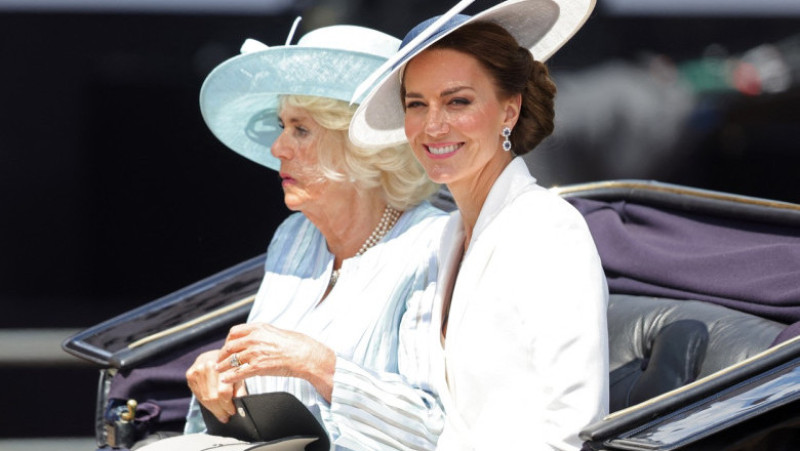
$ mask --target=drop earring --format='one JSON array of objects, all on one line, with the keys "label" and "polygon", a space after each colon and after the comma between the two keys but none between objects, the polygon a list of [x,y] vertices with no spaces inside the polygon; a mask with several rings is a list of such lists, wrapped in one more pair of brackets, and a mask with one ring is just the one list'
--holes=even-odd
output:
[{"label": "drop earring", "polygon": [[509,138],[511,134],[511,129],[508,127],[504,127],[502,131],[502,135],[504,138],[504,140],[502,144],[503,149],[507,152],[511,150],[512,146],[511,142]]}]

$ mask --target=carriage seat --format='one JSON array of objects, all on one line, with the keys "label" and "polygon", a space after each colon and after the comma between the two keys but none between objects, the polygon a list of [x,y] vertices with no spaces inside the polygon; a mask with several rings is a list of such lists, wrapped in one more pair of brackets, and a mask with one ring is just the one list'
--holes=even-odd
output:
[{"label": "carriage seat", "polygon": [[706,302],[619,294],[612,294],[609,299],[608,320],[610,360],[610,412],[636,404],[711,374],[754,355],[768,348],[786,325],[749,314]]}]

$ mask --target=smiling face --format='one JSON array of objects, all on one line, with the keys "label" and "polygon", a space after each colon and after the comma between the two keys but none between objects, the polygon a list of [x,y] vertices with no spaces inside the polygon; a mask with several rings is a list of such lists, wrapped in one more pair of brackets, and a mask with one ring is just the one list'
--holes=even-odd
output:
[{"label": "smiling face", "polygon": [[508,99],[500,99],[492,80],[486,71],[473,56],[451,49],[431,49],[420,53],[407,64],[404,74],[405,131],[415,155],[433,181],[446,184],[452,189],[463,184],[470,186],[487,185],[487,190],[513,157],[511,153],[502,150],[502,130],[504,126],[513,127],[519,112],[519,95]]},{"label": "smiling face", "polygon": [[284,105],[279,114],[279,121],[283,131],[271,146],[272,155],[281,161],[280,175],[284,192],[284,202],[289,209],[295,211],[303,211],[316,206],[320,207],[325,204],[324,200],[326,193],[330,192],[329,186],[333,183],[323,175],[318,162],[318,154],[321,142],[326,132],[324,128],[317,123],[305,109],[290,105]]}]

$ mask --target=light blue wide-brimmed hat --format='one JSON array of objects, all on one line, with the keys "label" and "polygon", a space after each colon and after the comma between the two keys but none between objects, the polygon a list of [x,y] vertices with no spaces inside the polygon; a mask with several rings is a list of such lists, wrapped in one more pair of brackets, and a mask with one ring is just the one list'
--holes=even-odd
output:
[{"label": "light blue wide-brimmed hat", "polygon": [[352,142],[363,147],[384,147],[405,142],[403,105],[400,97],[402,72],[409,60],[443,37],[467,24],[478,21],[493,22],[503,27],[518,41],[519,45],[529,49],[536,60],[544,62],[566,43],[582,26],[588,18],[595,5],[595,0],[507,0],[472,16],[458,14],[474,0],[462,0],[446,13],[423,22],[412,29],[403,40],[399,51],[367,79],[354,93],[354,102],[363,98],[350,124],[349,136]]},{"label": "light blue wide-brimmed hat", "polygon": [[293,94],[325,97],[351,102],[356,87],[360,84],[398,50],[400,42],[397,38],[369,28],[347,25],[336,25],[317,29],[307,33],[294,45],[290,45],[291,33],[286,45],[270,47],[253,40],[247,40],[242,47],[242,54],[224,61],[207,76],[200,91],[200,107],[203,118],[214,135],[228,147],[249,159],[277,171],[280,166],[280,161],[271,155],[270,148],[281,132],[278,121],[279,96]]}]

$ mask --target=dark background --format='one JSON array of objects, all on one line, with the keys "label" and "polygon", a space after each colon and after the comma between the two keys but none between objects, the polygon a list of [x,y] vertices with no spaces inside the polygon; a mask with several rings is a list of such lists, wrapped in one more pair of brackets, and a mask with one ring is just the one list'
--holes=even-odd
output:
[{"label": "dark background", "polygon": [[[263,252],[275,227],[287,214],[275,173],[252,163],[223,147],[205,127],[198,109],[198,92],[204,78],[215,65],[236,54],[243,39],[250,37],[274,46],[283,43],[295,15],[302,11],[305,19],[299,33],[335,21],[372,26],[400,36],[415,23],[450,6],[451,2],[328,2],[299,3],[296,8],[275,14],[170,13],[58,11],[0,11],[0,307],[0,328],[86,328]],[[735,92],[716,93],[698,99],[691,119],[711,103],[715,119],[700,131],[675,130],[689,135],[669,165],[623,173],[605,171],[570,152],[549,152],[539,180],[561,184],[610,178],[647,178],[800,203],[795,181],[800,162],[795,136],[800,128],[799,96],[796,85],[782,93],[745,96]],[[783,40],[800,31],[798,16],[618,16],[599,7],[584,29],[549,62],[556,79],[620,60],[639,67],[643,55],[664,55],[677,64],[714,54],[736,55],[761,44]],[[0,371],[3,389],[0,437],[43,435],[36,420],[46,403],[59,418],[44,435],[92,435],[96,370],[87,366],[47,373],[40,368],[13,368]],[[614,149],[598,139],[590,143],[596,158],[614,158]],[[608,115],[602,103],[585,106]],[[488,2],[478,2],[473,9],[484,9]],[[641,141],[644,162],[648,142]]]}]

